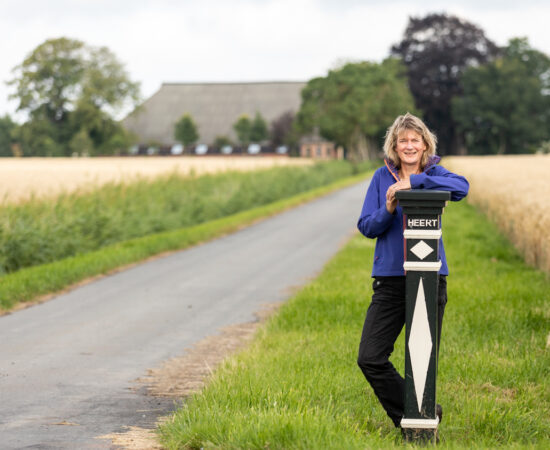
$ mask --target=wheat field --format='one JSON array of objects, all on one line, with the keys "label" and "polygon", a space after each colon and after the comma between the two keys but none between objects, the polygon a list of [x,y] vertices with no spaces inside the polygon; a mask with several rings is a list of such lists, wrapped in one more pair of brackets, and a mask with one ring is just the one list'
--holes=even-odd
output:
[{"label": "wheat field", "polygon": [[469,202],[477,206],[490,217],[517,247],[528,263],[550,273],[550,155],[511,155],[507,156],[453,157],[444,158],[443,165],[454,172],[465,176],[470,183]]},{"label": "wheat field", "polygon": [[90,158],[0,158],[0,196],[4,204],[20,202],[33,197],[41,198],[57,196],[61,193],[79,190],[90,190],[110,182],[127,182],[142,178],[153,178],[163,174],[176,173],[184,175],[210,173],[232,170],[245,171],[284,165],[298,165],[311,164],[312,160],[301,158],[277,157],[217,157],[213,156],[203,157],[185,156],[187,157],[114,157]]}]

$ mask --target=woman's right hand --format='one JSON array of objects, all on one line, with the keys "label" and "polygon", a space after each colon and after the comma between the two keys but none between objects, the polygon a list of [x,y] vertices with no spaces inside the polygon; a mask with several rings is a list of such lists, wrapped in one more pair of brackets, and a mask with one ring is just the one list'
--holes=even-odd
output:
[{"label": "woman's right hand", "polygon": [[388,199],[388,197],[387,195],[386,202],[386,207],[387,211],[391,214],[393,214],[396,208],[397,204],[397,199],[395,198],[395,194],[393,194],[393,198],[392,200]]},{"label": "woman's right hand", "polygon": [[409,178],[402,180],[395,183],[389,187],[386,193],[386,208],[389,213],[393,214],[397,205],[397,200],[395,196],[395,192],[399,190],[407,190],[411,189],[410,179]]}]

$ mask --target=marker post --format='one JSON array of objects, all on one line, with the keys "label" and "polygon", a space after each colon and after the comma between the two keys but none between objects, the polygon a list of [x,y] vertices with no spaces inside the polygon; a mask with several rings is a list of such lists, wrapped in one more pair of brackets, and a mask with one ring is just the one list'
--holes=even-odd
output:
[{"label": "marker post", "polygon": [[401,422],[404,440],[414,442],[436,442],[439,419],[436,414],[436,384],[438,357],[438,308],[437,299],[439,279],[438,272],[441,266],[439,255],[439,244],[442,233],[440,217],[446,204],[450,197],[450,193],[445,191],[423,190],[396,191],[396,197],[404,213],[405,228],[404,232],[406,255],[404,266],[406,273],[406,328],[405,373],[405,403],[404,416]]}]

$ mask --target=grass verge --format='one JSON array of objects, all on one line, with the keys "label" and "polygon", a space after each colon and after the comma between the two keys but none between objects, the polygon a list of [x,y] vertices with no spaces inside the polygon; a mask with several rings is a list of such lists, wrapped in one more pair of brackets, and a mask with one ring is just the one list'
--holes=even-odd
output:
[{"label": "grass verge", "polygon": [[[403,446],[401,438],[381,408],[355,362],[364,317],[371,295],[370,271],[375,242],[357,235],[327,266],[319,278],[286,303],[258,334],[250,348],[221,365],[205,389],[188,399],[179,412],[158,431],[166,448],[347,448],[389,448]],[[443,329],[438,385],[438,400],[444,407],[440,446],[447,448],[497,447],[522,448],[548,448],[550,432],[550,336],[550,282],[544,274],[526,266],[516,251],[487,219],[466,203],[449,204],[443,219],[444,236],[451,273],[448,285],[449,299]],[[398,340],[392,360],[402,374],[404,365],[404,334]]]},{"label": "grass verge", "polygon": [[47,294],[57,292],[85,279],[110,272],[119,267],[141,261],[164,252],[179,250],[237,230],[256,221],[273,215],[326,194],[358,182],[366,177],[366,172],[355,176],[345,178],[321,187],[281,200],[218,219],[206,222],[193,226],[146,236],[110,245],[95,251],[59,260],[54,262],[22,269],[16,272],[4,275],[0,279],[0,311],[8,311],[23,302],[29,302]]}]

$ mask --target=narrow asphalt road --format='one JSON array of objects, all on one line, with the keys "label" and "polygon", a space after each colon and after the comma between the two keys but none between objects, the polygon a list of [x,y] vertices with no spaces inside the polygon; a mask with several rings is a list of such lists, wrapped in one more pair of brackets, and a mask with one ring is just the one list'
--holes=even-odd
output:
[{"label": "narrow asphalt road", "polygon": [[317,273],[354,231],[368,182],[362,182],[217,240],[140,265],[81,287],[41,304],[0,318],[0,448],[56,448],[110,448],[110,442],[95,437],[123,430],[124,426],[152,427],[158,417],[174,410],[174,401],[149,396],[135,387],[134,380],[146,375],[147,368],[156,367],[169,358],[182,355],[185,348],[228,325],[252,321],[263,304],[285,300],[291,293],[291,288],[304,284]]}]

